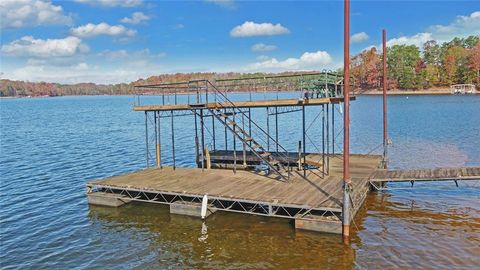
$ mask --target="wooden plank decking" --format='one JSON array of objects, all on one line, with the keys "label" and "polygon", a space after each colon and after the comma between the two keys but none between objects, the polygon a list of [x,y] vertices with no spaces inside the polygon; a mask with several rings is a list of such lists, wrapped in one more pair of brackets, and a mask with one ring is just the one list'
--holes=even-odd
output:
[{"label": "wooden plank decking", "polygon": [[[307,176],[308,180],[301,177],[303,171],[294,171],[292,179],[286,183],[257,174],[253,172],[240,170],[235,174],[230,170],[213,169],[209,170],[204,170],[197,168],[178,168],[148,169],[119,176],[110,177],[102,180],[90,181],[86,186],[102,186],[160,192],[164,192],[202,196],[206,194],[213,197],[234,199],[248,201],[273,203],[284,206],[291,206],[306,207],[330,211],[341,212],[342,192],[342,160],[340,155],[335,158],[330,159],[330,175],[324,178],[317,176],[312,172],[308,172]],[[368,190],[368,180],[378,167],[381,161],[381,156],[363,155],[352,155],[350,159],[351,165],[351,173],[353,188],[353,196],[354,208],[360,206],[364,197]],[[320,176],[321,171],[314,172]]]},{"label": "wooden plank decking", "polygon": [[[138,105],[133,107],[134,111],[161,111],[184,110],[190,110],[195,108],[200,109],[204,109],[227,108],[249,108],[272,107],[278,107],[301,106],[303,105],[308,106],[316,106],[324,104],[337,104],[343,101],[343,98],[313,98],[311,99],[283,99],[275,100],[253,101],[235,101],[231,103],[226,102],[224,103],[211,102],[204,104],[176,104],[154,105]],[[350,100],[355,100],[354,95]]]},{"label": "wooden plank decking", "polygon": [[428,169],[406,170],[377,170],[371,177],[370,182],[397,182],[420,181],[429,181],[452,180],[480,180],[480,167],[465,167],[463,168],[442,168]]}]

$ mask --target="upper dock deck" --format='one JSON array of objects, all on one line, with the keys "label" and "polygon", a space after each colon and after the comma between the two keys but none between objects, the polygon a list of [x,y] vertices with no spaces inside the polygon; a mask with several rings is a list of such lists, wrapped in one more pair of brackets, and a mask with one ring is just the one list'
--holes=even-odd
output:
[{"label": "upper dock deck", "polygon": [[[220,102],[198,103],[185,104],[145,105],[138,105],[133,107],[134,111],[169,111],[186,110],[199,109],[234,108],[251,108],[274,107],[306,106],[315,106],[329,104],[338,104],[343,101],[343,98],[313,98],[311,99],[285,99],[271,100],[249,101]],[[355,100],[355,97],[351,97],[351,100]]]},{"label": "upper dock deck", "polygon": [[174,111],[207,109],[258,108],[302,106],[313,106],[333,104],[338,104],[343,101],[342,81],[338,74],[326,72],[306,73],[292,75],[256,77],[246,78],[207,80],[194,80],[182,82],[138,85],[136,89],[138,95],[133,110],[138,111]]}]

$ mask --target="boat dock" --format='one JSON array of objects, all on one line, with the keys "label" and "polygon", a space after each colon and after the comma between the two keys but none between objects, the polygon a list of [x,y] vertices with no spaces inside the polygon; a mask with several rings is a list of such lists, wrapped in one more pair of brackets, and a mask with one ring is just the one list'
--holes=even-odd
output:
[{"label": "boat dock", "polygon": [[[213,81],[201,80],[153,85],[138,85],[138,94],[133,110],[143,112],[145,116],[145,169],[122,175],[88,181],[86,185],[89,203],[117,207],[132,201],[169,205],[171,213],[205,218],[217,211],[225,211],[292,219],[296,229],[300,229],[340,234],[362,206],[367,193],[372,190],[382,190],[388,182],[448,180],[471,180],[480,178],[480,168],[466,168],[404,171],[387,170],[386,147],[383,155],[348,154],[349,183],[345,181],[345,155],[334,148],[343,130],[335,130],[335,115],[342,114],[340,103],[347,100],[343,92],[343,81],[338,73],[319,72],[257,78],[244,78]],[[176,162],[176,148],[175,119],[185,116],[192,120],[191,137],[195,144],[195,167],[179,168]],[[289,137],[298,138],[288,150],[283,146],[286,140],[279,135],[279,115],[292,114],[301,128],[291,130]],[[280,91],[288,91],[297,98],[281,98]],[[310,107],[316,114],[307,121],[306,107]],[[167,165],[162,158],[162,153],[172,153]],[[311,137],[308,132],[310,128],[316,129],[315,137]],[[169,138],[161,137],[162,130],[169,131]],[[259,116],[265,117],[267,121],[257,121]],[[233,95],[238,92],[243,93],[242,97]],[[353,93],[348,100],[355,100]]]},{"label": "boat dock", "polygon": [[[204,195],[208,195],[209,209],[214,211],[218,210],[285,218],[289,218],[305,222],[311,221],[309,225],[316,224],[317,230],[335,233],[341,233],[342,191],[342,160],[338,157],[330,159],[329,170],[329,175],[325,177],[310,172],[305,179],[302,171],[293,170],[291,179],[286,183],[246,170],[238,170],[235,174],[230,170],[221,169],[181,168],[174,169],[171,167],[147,169],[132,173],[89,182],[87,185],[89,192],[105,192],[121,195],[124,199],[154,203],[171,204],[187,202],[200,204]],[[369,177],[378,167],[382,160],[381,156],[367,155],[351,155],[351,173],[353,182],[352,203],[352,211],[356,212],[360,207],[369,189],[368,182]]]}]

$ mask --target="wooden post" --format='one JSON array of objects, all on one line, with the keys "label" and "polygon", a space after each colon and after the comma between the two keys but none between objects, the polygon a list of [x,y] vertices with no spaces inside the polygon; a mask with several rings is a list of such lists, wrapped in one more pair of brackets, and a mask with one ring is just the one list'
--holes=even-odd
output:
[{"label": "wooden post", "polygon": [[211,168],[211,161],[209,152],[208,148],[208,144],[205,149],[205,156],[207,165],[206,167],[209,171]]}]

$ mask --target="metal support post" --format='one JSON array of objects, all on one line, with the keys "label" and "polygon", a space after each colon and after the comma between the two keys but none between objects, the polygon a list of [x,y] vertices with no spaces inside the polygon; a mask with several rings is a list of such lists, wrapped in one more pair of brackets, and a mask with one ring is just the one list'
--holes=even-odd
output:
[{"label": "metal support post", "polygon": [[303,172],[305,178],[306,176],[306,134],[305,115],[305,105],[302,105],[302,131],[303,139],[302,137],[303,149]]},{"label": "metal support post", "polygon": [[201,135],[201,159],[202,171],[205,167],[205,148],[204,131],[204,122],[203,109],[201,109],[200,112],[200,117]]},{"label": "metal support post", "polygon": [[342,234],[344,243],[349,243],[350,230],[350,194],[349,194],[351,183],[349,171],[350,137],[350,104],[349,106],[350,98],[350,47],[350,0],[344,0],[344,146],[343,144],[344,149],[343,153],[344,157],[343,170],[344,189],[342,212]]},{"label": "metal support post", "polygon": [[149,165],[149,150],[148,139],[149,141],[148,132],[148,113],[149,112],[145,111],[145,136],[146,154],[146,166],[148,169]]},{"label": "metal support post", "polygon": [[171,112],[171,130],[172,148],[172,153],[173,163],[173,167],[174,171],[176,169],[175,152],[175,148],[174,131],[174,118],[173,109]]}]

